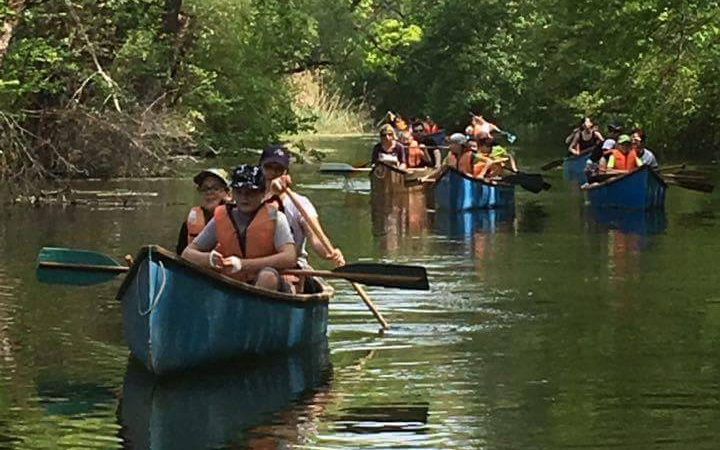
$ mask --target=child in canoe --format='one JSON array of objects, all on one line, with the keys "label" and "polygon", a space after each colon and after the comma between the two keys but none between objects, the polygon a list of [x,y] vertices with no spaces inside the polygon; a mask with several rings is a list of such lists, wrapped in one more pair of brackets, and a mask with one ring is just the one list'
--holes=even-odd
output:
[{"label": "child in canoe", "polygon": [[186,219],[183,223],[181,227],[176,248],[176,253],[181,254],[185,249],[199,234],[208,222],[212,219],[214,210],[218,206],[231,200],[227,177],[227,172],[222,169],[212,168],[203,170],[196,175],[193,179],[201,196],[199,206],[195,206],[191,208]]},{"label": "child in canoe", "polygon": [[264,203],[265,181],[260,167],[243,164],[236,167],[232,172],[230,185],[235,205],[228,204],[216,207],[213,217],[199,235],[182,253],[183,257],[199,265],[210,268],[233,278],[266,289],[292,293],[292,287],[278,271],[295,267],[297,256],[293,236],[286,216],[273,203]]}]

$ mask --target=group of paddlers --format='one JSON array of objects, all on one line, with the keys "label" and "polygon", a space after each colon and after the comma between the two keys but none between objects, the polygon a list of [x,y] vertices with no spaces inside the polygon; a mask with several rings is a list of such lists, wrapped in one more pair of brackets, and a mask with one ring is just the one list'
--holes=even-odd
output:
[{"label": "group of paddlers", "polygon": [[648,166],[655,169],[659,166],[654,153],[645,147],[646,136],[641,128],[632,129],[629,133],[625,133],[622,125],[613,122],[607,126],[607,137],[603,137],[595,123],[586,116],[567,138],[569,156],[585,155],[589,154],[589,159],[585,168],[585,174],[589,183],[598,182],[605,178],[605,174],[622,174],[636,169],[642,166]]},{"label": "group of paddlers", "polygon": [[[380,142],[373,147],[371,160],[372,164],[382,163],[395,166],[403,170],[430,167],[440,169],[444,166],[451,167],[468,176],[489,180],[501,176],[505,169],[517,170],[517,165],[513,156],[503,147],[499,145],[492,136],[492,132],[503,132],[497,126],[487,121],[481,116],[473,115],[469,126],[465,129],[465,133],[454,133],[446,139],[447,146],[438,145],[437,140],[432,136],[440,130],[435,123],[426,121],[415,121],[411,128],[406,125],[406,121],[396,114],[388,113],[386,123],[379,128]],[[447,156],[443,160],[440,149],[449,149]]]},{"label": "group of paddlers", "polygon": [[338,266],[346,264],[342,252],[335,248],[330,251],[322,243],[328,241],[318,220],[317,211],[307,198],[290,191],[291,179],[289,174],[290,156],[286,148],[278,144],[264,148],[258,165],[241,164],[233,168],[229,176],[224,169],[206,169],[195,175],[194,181],[200,194],[200,205],[191,208],[181,228],[176,251],[185,258],[201,266],[207,267],[231,277],[267,289],[290,293],[316,291],[314,279],[281,274],[284,269],[309,268],[306,247],[307,241],[319,256]]}]

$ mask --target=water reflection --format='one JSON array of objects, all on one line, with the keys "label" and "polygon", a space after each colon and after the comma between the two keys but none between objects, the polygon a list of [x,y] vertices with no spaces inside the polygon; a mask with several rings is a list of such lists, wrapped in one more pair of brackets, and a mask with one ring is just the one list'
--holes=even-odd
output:
[{"label": "water reflection", "polygon": [[499,230],[512,230],[514,226],[515,212],[514,205],[513,207],[486,210],[462,211],[451,212],[439,211],[435,213],[433,223],[433,229],[435,233],[450,237],[460,237],[469,236],[476,232],[486,233],[485,234],[497,232]]},{"label": "water reflection", "polygon": [[605,208],[589,206],[587,209],[588,216],[596,225],[600,225],[600,228],[614,229],[626,234],[647,235],[657,234],[664,232],[667,226],[667,217],[664,210],[655,210],[645,211],[629,210],[617,208]]},{"label": "water reflection", "polygon": [[392,252],[400,249],[403,238],[421,235],[428,228],[427,209],[427,198],[425,192],[412,192],[390,196],[371,194],[372,224],[373,234],[380,242],[381,247],[386,251]]},{"label": "water reflection", "polygon": [[122,397],[118,411],[124,448],[137,450],[141,449],[164,450],[238,448],[264,449],[283,448],[297,444],[307,431],[303,428],[323,411],[332,371],[326,342],[320,346],[271,359],[254,359],[197,372],[162,378],[149,374],[139,363],[129,362],[124,381]]}]

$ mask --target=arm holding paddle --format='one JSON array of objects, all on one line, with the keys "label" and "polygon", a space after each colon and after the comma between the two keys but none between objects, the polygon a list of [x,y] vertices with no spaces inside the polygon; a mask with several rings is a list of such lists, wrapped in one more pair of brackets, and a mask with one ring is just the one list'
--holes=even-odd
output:
[{"label": "arm holding paddle", "polygon": [[[300,224],[309,242],[316,254],[329,261],[336,267],[345,265],[345,261],[343,253],[337,248],[328,249],[323,242],[329,242],[329,239],[325,233],[318,219],[317,214],[312,205],[307,205],[303,208],[307,214],[302,217],[303,219]],[[285,174],[275,179],[271,186],[272,194],[279,195],[286,191],[292,183],[291,175]],[[295,203],[296,198],[292,197],[291,199],[298,209],[301,202]]]}]

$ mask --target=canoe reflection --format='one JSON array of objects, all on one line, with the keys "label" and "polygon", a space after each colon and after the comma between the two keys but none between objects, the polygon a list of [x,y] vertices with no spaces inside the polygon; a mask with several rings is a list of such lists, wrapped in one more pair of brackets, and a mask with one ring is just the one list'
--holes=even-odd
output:
[{"label": "canoe reflection", "polygon": [[664,210],[633,210],[614,208],[606,208],[589,206],[587,210],[590,218],[597,224],[618,230],[624,233],[643,235],[647,235],[656,234],[664,232],[667,226],[667,218]]},{"label": "canoe reflection", "polygon": [[411,192],[389,196],[377,195],[373,193],[371,197],[371,203],[373,235],[380,238],[382,247],[387,250],[399,249],[402,238],[409,236],[417,236],[423,233],[428,225],[426,196],[424,192]]},{"label": "canoe reflection", "polygon": [[210,368],[204,371],[159,378],[148,372],[138,363],[131,361],[127,369],[118,414],[122,427],[121,433],[126,449],[176,450],[184,449],[249,448],[283,448],[298,441],[301,427],[322,411],[332,372],[326,341],[320,346],[272,359],[256,359]]},{"label": "canoe reflection", "polygon": [[439,211],[434,215],[433,226],[435,233],[451,237],[456,237],[469,236],[478,231],[486,233],[493,233],[505,227],[512,228],[515,217],[515,208],[513,207],[484,210],[465,211],[449,212]]}]

